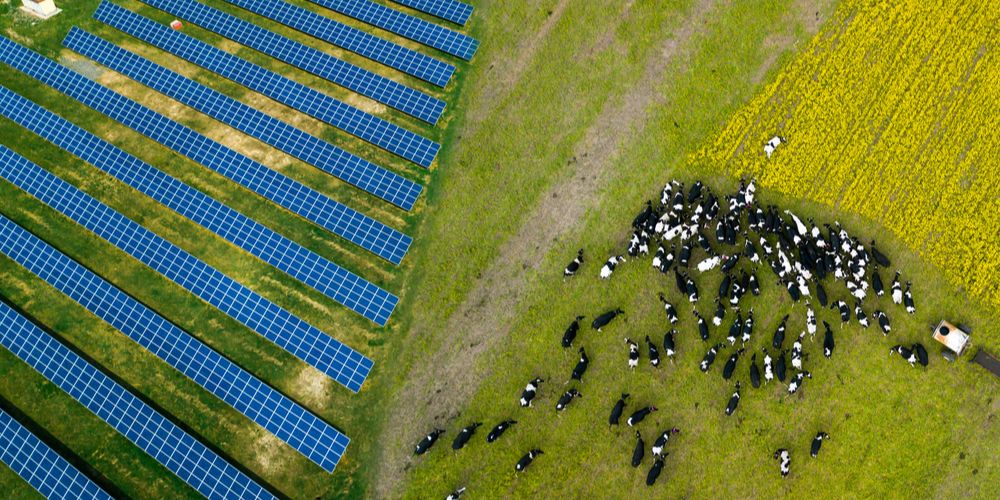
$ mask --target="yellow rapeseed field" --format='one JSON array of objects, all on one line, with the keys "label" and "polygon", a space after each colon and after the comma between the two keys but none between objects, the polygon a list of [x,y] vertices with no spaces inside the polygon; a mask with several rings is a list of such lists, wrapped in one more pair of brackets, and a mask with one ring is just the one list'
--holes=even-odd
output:
[{"label": "yellow rapeseed field", "polygon": [[[737,175],[755,176],[761,185],[852,211],[882,223],[925,258],[942,268],[956,284],[993,305],[1000,305],[1000,104],[999,4],[994,0],[901,1],[879,2],[844,0],[832,20],[759,96],[733,117],[718,138],[695,156],[695,161],[722,164]],[[776,133],[788,140],[768,160],[762,146]]]}]

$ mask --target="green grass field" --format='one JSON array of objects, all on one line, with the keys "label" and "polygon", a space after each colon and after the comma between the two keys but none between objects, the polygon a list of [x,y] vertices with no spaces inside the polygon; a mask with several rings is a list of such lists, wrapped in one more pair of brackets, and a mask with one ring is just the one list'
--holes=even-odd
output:
[{"label": "green grass field", "polygon": [[[377,361],[363,392],[354,395],[4,181],[0,183],[0,212],[43,237],[340,428],[353,439],[347,454],[331,476],[2,256],[0,292],[287,496],[299,497],[439,498],[465,484],[471,497],[627,497],[648,493],[642,472],[627,466],[634,438],[626,429],[607,430],[607,413],[620,391],[631,392],[633,404],[655,404],[661,408],[641,429],[648,444],[659,427],[682,427],[656,491],[657,496],[988,497],[1000,478],[997,380],[969,363],[948,364],[935,355],[926,373],[884,356],[890,344],[925,339],[925,325],[945,315],[975,326],[975,343],[998,348],[997,314],[952,289],[943,275],[869,221],[815,204],[764,192],[761,197],[822,221],[839,219],[851,232],[874,237],[913,281],[919,312],[911,318],[894,309],[894,340],[850,328],[838,333],[838,351],[832,362],[821,358],[818,344],[806,344],[813,379],[793,398],[774,385],[755,391],[746,386],[738,415],[726,419],[722,412],[732,384],[694,368],[705,352],[684,303],[677,361],[654,372],[645,362],[635,374],[626,371],[623,336],[662,338],[664,318],[655,294],[661,290],[680,302],[672,283],[641,262],[627,264],[608,282],[597,282],[598,261],[623,249],[631,216],[671,178],[704,180],[719,190],[733,189],[738,181],[713,165],[691,165],[687,160],[803,46],[835,8],[832,0],[740,3],[684,0],[658,2],[478,1],[469,31],[483,43],[472,64],[459,64],[458,81],[447,88],[448,114],[435,130],[347,95],[345,91],[188,25],[185,31],[439,140],[445,147],[430,174],[88,19],[97,1],[76,0],[41,30],[11,13],[13,2],[0,4],[4,34],[57,58],[62,35],[75,23],[426,184],[428,192],[411,215],[369,198],[303,164],[109,72],[102,82],[416,237],[402,268],[394,269],[116,123],[4,66],[4,84],[384,287],[403,298],[388,328],[380,329],[2,118],[0,141]],[[0,393],[131,496],[192,497],[195,492],[4,349]],[[578,400],[557,419],[552,407],[576,359],[557,342],[574,315],[593,314],[622,305],[628,318],[599,334],[586,330],[578,338],[593,358]],[[770,336],[779,317],[791,313],[789,334],[797,333],[803,314],[767,278],[763,295],[752,300],[758,320],[756,345]],[[450,429],[436,449],[414,461],[411,446],[434,425]],[[548,379],[533,410],[516,407],[521,388],[535,374]],[[486,423],[469,447],[456,454],[448,446],[457,429],[474,420]],[[560,269],[583,246],[590,260],[578,278],[564,283]],[[780,446],[793,450],[793,475],[782,481],[770,453]],[[546,450],[530,471],[515,478],[512,464],[531,446]],[[821,426],[833,436],[817,462],[806,458],[810,438]],[[508,416],[521,422],[499,442],[486,446],[488,427]],[[1,467],[0,490],[29,498],[34,491]],[[318,47],[323,45],[213,0],[214,5]],[[130,0],[118,3],[165,23],[171,17]],[[352,54],[339,54],[363,67],[378,67]],[[430,86],[400,76],[404,82],[431,92]],[[698,285],[712,291],[711,277]]]}]

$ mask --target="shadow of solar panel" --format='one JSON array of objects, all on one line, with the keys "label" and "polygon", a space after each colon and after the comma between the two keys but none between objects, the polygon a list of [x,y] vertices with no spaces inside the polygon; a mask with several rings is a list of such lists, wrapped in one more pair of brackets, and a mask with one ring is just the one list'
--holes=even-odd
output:
[{"label": "shadow of solar panel", "polygon": [[218,143],[86,78],[81,75],[5,38],[0,36],[0,60],[180,153],[225,176],[336,234],[398,265],[412,241],[410,237],[335,201],[308,187]]},{"label": "shadow of solar panel", "polygon": [[329,9],[425,45],[466,60],[471,60],[480,42],[463,34],[368,0],[309,0],[315,3]]},{"label": "shadow of solar panel", "polygon": [[347,437],[311,413],[134,299],[5,217],[0,216],[0,252],[36,275],[225,402],[329,472],[334,469],[349,442]]},{"label": "shadow of solar panel", "polygon": [[373,363],[369,359],[191,255],[183,250],[0,144],[0,176],[125,252],[293,355],[349,388],[361,387]]},{"label": "shadow of solar panel", "polygon": [[143,0],[144,3],[191,22],[225,37],[332,82],[431,124],[436,124],[446,105],[443,101],[384,77],[277,34],[231,15],[192,0]]},{"label": "shadow of solar panel", "polygon": [[0,113],[15,122],[109,174],[273,266],[281,270],[380,325],[385,325],[398,301],[396,297],[200,192],[30,101],[0,86]]},{"label": "shadow of solar panel", "polygon": [[[268,491],[108,376],[4,303],[0,302],[0,343],[18,357],[200,493],[210,499],[245,498],[267,499],[273,497]],[[50,495],[40,489],[47,497],[76,498],[110,498],[90,489],[84,490],[64,487],[65,495]],[[60,474],[52,472],[49,477],[72,479],[72,473]]]},{"label": "shadow of solar panel", "polygon": [[[94,18],[144,41],[302,112],[312,116],[424,167],[430,166],[440,148],[438,143],[353,107],[297,82],[218,49],[201,41],[104,0],[94,14]],[[401,197],[393,203],[409,210],[413,203],[410,197]],[[398,193],[420,192],[420,187],[400,188]]]},{"label": "shadow of solar panel", "polygon": [[442,19],[447,20],[460,25],[464,25],[472,14],[473,6],[454,0],[391,0],[396,3],[410,7],[416,10],[430,14]]},{"label": "shadow of solar panel", "polygon": [[[109,495],[7,413],[0,409],[0,460],[9,467],[36,490],[47,498],[68,498],[111,499]],[[0,304],[0,321],[3,321],[2,310],[3,304]],[[0,325],[0,330],[4,329],[6,325],[6,321]]]},{"label": "shadow of solar panel", "polygon": [[455,70],[454,66],[325,17],[281,0],[225,0],[230,3],[314,37],[443,88],[447,85]]}]

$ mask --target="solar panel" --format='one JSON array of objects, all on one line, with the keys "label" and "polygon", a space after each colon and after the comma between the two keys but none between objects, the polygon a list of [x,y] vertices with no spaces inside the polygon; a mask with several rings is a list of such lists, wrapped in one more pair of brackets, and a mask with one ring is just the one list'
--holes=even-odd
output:
[{"label": "solar panel", "polygon": [[320,193],[218,143],[88,79],[83,76],[5,38],[0,36],[0,60],[53,87],[89,106],[225,176],[336,234],[394,263],[399,263],[412,241],[410,237],[335,201]]},{"label": "solar panel", "polygon": [[466,35],[368,0],[309,0],[317,4],[339,13],[350,17],[466,60],[470,61],[479,45],[478,41]]},{"label": "solar panel", "polygon": [[156,200],[239,247],[380,325],[385,324],[398,301],[396,297],[245,216],[86,131],[0,85],[0,113],[22,126]]},{"label": "solar panel", "polygon": [[436,124],[445,107],[445,102],[431,96],[287,38],[226,13],[192,0],[142,0],[147,4],[188,21],[303,70],[316,75],[431,124]]},{"label": "solar panel", "polygon": [[[200,493],[210,499],[241,498],[274,498],[270,493],[253,480],[139,398],[6,304],[0,301],[0,343],[18,357]],[[99,498],[103,492],[65,488],[67,495],[50,495],[40,489],[47,497],[84,498]],[[56,477],[72,478],[74,474],[50,475]]]},{"label": "solar panel", "polygon": [[372,361],[282,308],[225,275],[176,246],[0,144],[0,177],[4,178],[156,271],[305,362],[347,387],[360,387],[371,369]]},{"label": "solar panel", "polygon": [[396,3],[410,7],[416,10],[430,14],[442,19],[450,21],[460,25],[464,25],[472,14],[473,6],[454,0],[391,0]]},{"label": "solar panel", "polygon": [[[162,49],[318,119],[425,167],[430,166],[441,145],[422,136],[360,110],[295,81],[227,53],[192,37],[146,18],[105,0],[100,5],[95,13],[94,18]],[[418,195],[420,186],[414,186]]]},{"label": "solar panel", "polygon": [[225,0],[230,3],[324,41],[360,55],[443,88],[447,85],[455,70],[454,66],[323,16],[280,0]]},{"label": "solar panel", "polygon": [[0,215],[0,252],[35,274],[146,349],[258,424],[329,472],[335,468],[349,441],[347,437],[311,413],[134,299],[8,219]]},{"label": "solar panel", "polygon": [[0,460],[9,467],[46,498],[68,498],[111,499],[112,497],[44,443],[10,415],[0,408]]}]

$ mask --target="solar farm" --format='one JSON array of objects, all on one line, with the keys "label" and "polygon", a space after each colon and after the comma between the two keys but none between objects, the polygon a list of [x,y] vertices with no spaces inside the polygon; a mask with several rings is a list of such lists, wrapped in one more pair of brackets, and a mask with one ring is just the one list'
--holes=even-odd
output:
[{"label": "solar farm", "polygon": [[793,497],[996,498],[1000,447],[1000,315],[995,260],[1000,239],[997,120],[981,103],[997,90],[996,10],[960,2],[876,4],[855,0],[784,0],[762,4],[718,1],[213,0],[0,1],[0,404],[0,490],[5,498],[733,498]]}]

